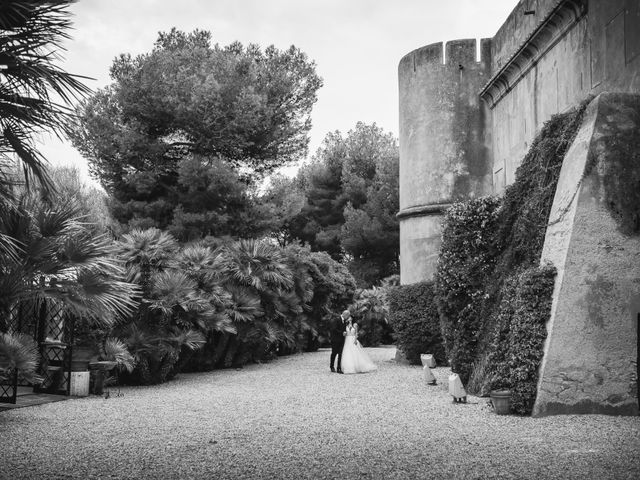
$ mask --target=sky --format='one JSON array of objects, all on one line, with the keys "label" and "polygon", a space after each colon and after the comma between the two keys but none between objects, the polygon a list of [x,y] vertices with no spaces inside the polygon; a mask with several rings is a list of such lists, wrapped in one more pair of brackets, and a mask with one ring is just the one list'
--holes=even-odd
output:
[{"label": "sky", "polygon": [[[311,115],[313,127],[310,133],[309,157],[316,151],[327,133],[338,130],[346,135],[358,121],[375,124],[398,137],[398,93],[397,66],[402,57],[413,50],[432,43],[457,39],[492,37],[516,4],[516,0],[80,0],[71,7],[74,24],[71,40],[64,43],[64,59],[58,64],[68,72],[94,78],[84,82],[94,90],[110,84],[109,68],[114,58],[122,53],[138,54],[149,52],[160,31],[169,31],[173,26],[186,32],[198,29],[211,31],[214,42],[225,46],[237,40],[244,44],[255,43],[264,48],[272,44],[283,50],[294,44],[316,62],[316,71],[325,81]],[[86,176],[86,162],[70,144],[45,135],[40,139],[42,151],[52,164],[75,164]]]}]

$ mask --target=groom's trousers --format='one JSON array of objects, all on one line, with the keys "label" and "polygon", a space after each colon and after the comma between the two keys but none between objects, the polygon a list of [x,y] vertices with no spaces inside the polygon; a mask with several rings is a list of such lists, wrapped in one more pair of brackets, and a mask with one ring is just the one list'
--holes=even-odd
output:
[{"label": "groom's trousers", "polygon": [[336,369],[341,372],[341,361],[343,344],[338,345],[334,344],[332,346],[332,350],[330,358],[330,365],[333,369],[334,365],[334,362],[337,355],[337,364]]}]

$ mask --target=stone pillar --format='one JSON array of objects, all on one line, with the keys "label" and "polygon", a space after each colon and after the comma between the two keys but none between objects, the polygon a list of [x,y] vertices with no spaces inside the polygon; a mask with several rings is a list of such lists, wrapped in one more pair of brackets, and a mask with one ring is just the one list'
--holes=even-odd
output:
[{"label": "stone pillar", "polygon": [[640,230],[637,216],[640,209],[640,140],[640,95],[620,94],[601,94],[588,106],[582,126],[564,160],[551,212],[541,260],[553,263],[558,271],[538,384],[538,392],[532,415],[595,413],[623,415],[638,415],[637,359],[638,319],[640,312]]},{"label": "stone pillar", "polygon": [[484,116],[478,93],[490,77],[490,40],[481,40],[481,61],[476,63],[476,41],[472,39],[447,42],[444,64],[442,43],[425,46],[406,55],[399,63],[400,137],[400,255],[401,284],[407,284],[432,279],[439,249],[443,213],[452,202],[489,194],[492,190],[491,164],[485,139]]}]

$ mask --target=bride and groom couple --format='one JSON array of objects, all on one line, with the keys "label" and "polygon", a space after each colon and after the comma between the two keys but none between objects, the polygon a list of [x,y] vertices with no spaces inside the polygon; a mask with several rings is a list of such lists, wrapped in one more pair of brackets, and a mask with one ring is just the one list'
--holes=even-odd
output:
[{"label": "bride and groom couple", "polygon": [[[330,334],[332,350],[330,360],[330,367],[332,372],[342,373],[346,374],[371,372],[377,369],[376,365],[370,359],[357,339],[358,333],[358,325],[352,321],[350,312],[346,309],[340,316],[332,321]],[[334,363],[337,356],[337,364],[334,369]]]}]

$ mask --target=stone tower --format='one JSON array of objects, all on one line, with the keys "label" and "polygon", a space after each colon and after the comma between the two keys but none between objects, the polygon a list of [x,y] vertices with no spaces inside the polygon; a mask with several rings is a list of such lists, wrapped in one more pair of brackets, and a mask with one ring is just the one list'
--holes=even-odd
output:
[{"label": "stone tower", "polygon": [[402,58],[399,64],[400,170],[400,248],[401,284],[408,284],[433,278],[440,242],[442,214],[452,202],[492,194],[492,166],[488,151],[483,108],[478,93],[490,78],[491,60],[491,41],[486,39],[480,43],[480,61],[476,61],[476,39],[468,39],[446,42],[444,59],[442,43],[431,44],[413,51]]}]

